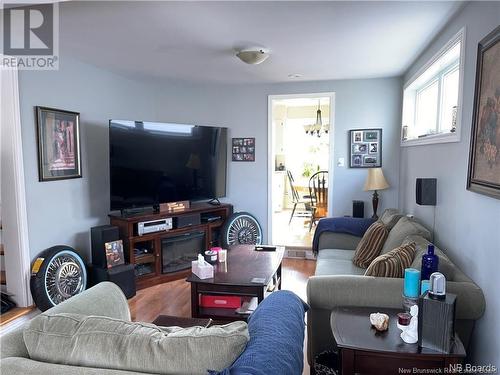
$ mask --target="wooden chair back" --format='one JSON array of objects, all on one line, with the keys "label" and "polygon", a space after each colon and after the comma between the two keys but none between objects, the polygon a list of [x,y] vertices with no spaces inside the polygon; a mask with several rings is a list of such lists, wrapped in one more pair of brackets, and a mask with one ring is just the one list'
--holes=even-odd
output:
[{"label": "wooden chair back", "polygon": [[328,195],[328,171],[318,171],[310,177],[309,184],[309,194],[311,198],[311,203],[316,209],[315,218],[327,217]]}]

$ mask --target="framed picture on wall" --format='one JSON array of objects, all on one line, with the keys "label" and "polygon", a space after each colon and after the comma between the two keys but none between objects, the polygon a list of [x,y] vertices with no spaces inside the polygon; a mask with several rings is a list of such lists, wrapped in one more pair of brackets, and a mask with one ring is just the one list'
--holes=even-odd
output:
[{"label": "framed picture on wall", "polygon": [[80,132],[79,113],[64,110],[35,106],[37,135],[38,157],[39,181],[46,181],[76,178],[81,178]]},{"label": "framed picture on wall", "polygon": [[232,161],[242,161],[251,162],[255,161],[255,138],[232,138]]},{"label": "framed picture on wall", "polygon": [[349,131],[349,149],[350,155],[349,154],[350,168],[373,168],[382,166],[382,128],[377,128],[375,129],[354,129]]},{"label": "framed picture on wall", "polygon": [[477,60],[473,118],[468,171],[467,189],[479,193],[487,195],[500,199],[500,26],[479,42]]}]

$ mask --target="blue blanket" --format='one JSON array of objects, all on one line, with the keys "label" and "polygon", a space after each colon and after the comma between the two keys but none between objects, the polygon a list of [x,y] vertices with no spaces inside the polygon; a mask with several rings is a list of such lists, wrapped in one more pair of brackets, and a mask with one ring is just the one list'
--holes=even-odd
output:
[{"label": "blue blanket", "polygon": [[322,233],[327,231],[331,232],[351,234],[355,236],[362,237],[368,228],[375,220],[371,218],[335,217],[337,218],[324,218],[319,221],[314,235],[312,247],[314,254],[318,254],[319,238]]},{"label": "blue blanket", "polygon": [[290,291],[275,291],[261,303],[250,317],[248,323],[250,339],[245,350],[237,360],[229,368],[219,372],[208,372],[213,375],[301,375],[303,368],[303,348],[305,324],[304,315],[309,308],[300,298]]}]

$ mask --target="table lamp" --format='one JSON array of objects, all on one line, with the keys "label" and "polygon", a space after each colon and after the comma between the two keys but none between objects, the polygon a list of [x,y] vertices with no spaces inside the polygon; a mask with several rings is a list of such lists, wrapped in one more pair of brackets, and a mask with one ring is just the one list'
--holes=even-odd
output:
[{"label": "table lamp", "polygon": [[364,187],[364,191],[374,191],[372,198],[373,210],[373,214],[372,218],[378,219],[377,211],[378,205],[378,195],[377,191],[389,188],[389,185],[386,180],[384,176],[381,168],[368,168],[368,175]]}]

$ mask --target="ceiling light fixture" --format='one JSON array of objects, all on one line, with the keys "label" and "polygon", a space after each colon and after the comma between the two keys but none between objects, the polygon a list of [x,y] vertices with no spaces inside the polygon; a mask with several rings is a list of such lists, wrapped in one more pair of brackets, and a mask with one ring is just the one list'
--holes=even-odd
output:
[{"label": "ceiling light fixture", "polygon": [[254,65],[259,64],[265,61],[270,55],[269,50],[262,48],[247,48],[237,52],[236,55],[240,60],[248,64]]},{"label": "ceiling light fixture", "polygon": [[321,102],[322,101],[318,100],[318,108],[316,112],[316,123],[312,125],[305,125],[304,127],[305,133],[310,135],[312,136],[316,134],[318,138],[320,137],[324,134],[328,134],[329,130],[329,126],[330,125],[326,124],[323,125],[322,120],[321,106]]}]

